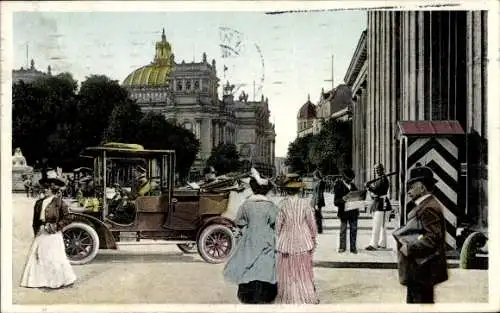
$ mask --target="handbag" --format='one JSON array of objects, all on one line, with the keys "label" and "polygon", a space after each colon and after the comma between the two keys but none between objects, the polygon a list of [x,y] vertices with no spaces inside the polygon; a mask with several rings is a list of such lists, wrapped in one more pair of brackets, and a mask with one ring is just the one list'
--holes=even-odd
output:
[{"label": "handbag", "polygon": [[[412,245],[416,242],[419,241],[425,232],[421,220],[416,216],[412,219],[405,225],[393,232],[393,236],[397,242],[403,245]],[[425,256],[420,258],[413,258],[418,265],[424,265],[440,255],[438,250],[437,250]]]}]

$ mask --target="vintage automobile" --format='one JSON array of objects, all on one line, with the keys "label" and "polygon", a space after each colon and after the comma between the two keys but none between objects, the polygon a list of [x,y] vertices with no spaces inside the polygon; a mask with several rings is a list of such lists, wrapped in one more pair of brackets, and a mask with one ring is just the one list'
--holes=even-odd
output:
[{"label": "vintage automobile", "polygon": [[[117,249],[117,243],[133,240],[140,243],[145,240],[177,245],[183,252],[193,252],[196,246],[199,254],[208,263],[222,263],[229,257],[235,245],[235,226],[233,222],[237,205],[228,206],[231,193],[236,193],[227,189],[210,189],[174,188],[175,166],[175,150],[147,150],[137,145],[121,144],[86,148],[81,156],[93,159],[93,199],[98,205],[88,209],[80,207],[76,204],[70,207],[72,222],[63,229],[63,235],[67,256],[72,264],[79,265],[91,262],[97,254],[99,249]],[[149,186],[146,193],[137,193],[139,181],[147,177]],[[145,170],[140,179],[137,175],[137,168]]]}]

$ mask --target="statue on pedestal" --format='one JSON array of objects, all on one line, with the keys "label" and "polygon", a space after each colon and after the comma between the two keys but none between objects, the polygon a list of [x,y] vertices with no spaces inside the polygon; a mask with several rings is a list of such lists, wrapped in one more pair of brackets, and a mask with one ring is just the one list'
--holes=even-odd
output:
[{"label": "statue on pedestal", "polygon": [[26,159],[25,159],[20,148],[16,148],[12,157],[12,191],[14,192],[25,191],[25,180],[29,178],[33,171],[33,167],[27,165]]}]

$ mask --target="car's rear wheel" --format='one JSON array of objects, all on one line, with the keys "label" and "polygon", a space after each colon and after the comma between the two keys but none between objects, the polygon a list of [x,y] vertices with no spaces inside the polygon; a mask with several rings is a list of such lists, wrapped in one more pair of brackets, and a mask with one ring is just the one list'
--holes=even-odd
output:
[{"label": "car's rear wheel", "polygon": [[196,247],[196,243],[189,243],[185,244],[177,244],[177,247],[183,252],[187,254],[194,253],[198,252],[197,251]]},{"label": "car's rear wheel", "polygon": [[63,230],[63,239],[64,241],[66,254],[72,265],[82,265],[90,262],[94,259],[98,252],[99,246],[99,238],[96,231],[88,224],[80,222],[75,222],[66,226]]},{"label": "car's rear wheel", "polygon": [[197,245],[199,254],[207,263],[216,264],[225,262],[232,252],[235,246],[235,239],[232,230],[227,226],[219,224],[212,224],[203,229],[198,239]]}]

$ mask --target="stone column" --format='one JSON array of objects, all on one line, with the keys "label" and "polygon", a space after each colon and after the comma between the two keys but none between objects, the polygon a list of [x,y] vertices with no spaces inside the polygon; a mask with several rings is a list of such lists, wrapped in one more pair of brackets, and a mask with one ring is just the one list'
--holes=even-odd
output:
[{"label": "stone column", "polygon": [[204,158],[208,158],[211,152],[212,148],[212,120],[209,118],[204,118],[201,122],[201,130],[200,134],[201,140],[201,147],[202,157]]},{"label": "stone column", "polygon": [[362,181],[362,177],[363,169],[360,164],[361,150],[362,147],[361,142],[361,136],[363,135],[360,129],[361,124],[362,114],[360,106],[361,102],[360,100],[361,87],[352,90],[353,94],[352,105],[352,146],[351,150],[352,158],[352,166],[356,176],[355,179],[356,186]]},{"label": "stone column", "polygon": [[[375,75],[374,60],[375,56],[374,43],[374,38],[375,34],[374,23],[375,12],[368,11],[368,24],[367,39],[368,43],[367,48],[368,70],[368,100],[366,113],[367,117],[366,118],[367,122],[366,129],[366,164],[370,164],[372,155],[372,140],[373,126],[372,119],[374,107],[374,94],[375,90],[374,86],[375,82]],[[365,169],[365,181],[369,180],[369,175],[366,166]]]},{"label": "stone column", "polygon": [[482,118],[482,107],[483,103],[482,94],[482,48],[482,20],[480,11],[473,11],[472,16],[473,28],[472,32],[473,36],[472,39],[472,64],[473,104],[474,127],[482,136],[483,127]]},{"label": "stone column", "polygon": [[383,104],[382,102],[383,109],[382,113],[383,119],[383,127],[382,152],[381,150],[384,167],[390,171],[390,154],[392,139],[389,130],[391,124],[390,113],[391,109],[390,104],[390,92],[391,76],[390,67],[391,53],[390,30],[391,12],[387,10],[384,14],[384,53],[383,69],[384,75]]},{"label": "stone column", "polygon": [[219,141],[220,145],[222,143],[226,143],[225,136],[225,126],[224,124],[220,124],[220,128]]},{"label": "stone column", "polygon": [[199,119],[195,119],[194,122],[194,132],[197,139],[200,140],[200,136],[201,120]]},{"label": "stone column", "polygon": [[[400,171],[397,167],[398,161],[398,143],[394,137],[398,119],[399,121],[399,104],[401,100],[399,97],[399,88],[395,85],[400,83],[400,72],[398,66],[400,60],[398,50],[399,52],[399,42],[397,39],[398,30],[397,26],[399,26],[398,20],[400,16],[400,12],[391,12],[391,39],[390,37],[391,45],[391,55],[390,70],[391,74],[390,105],[391,108],[390,113],[391,126],[390,124],[389,134],[391,141],[391,158],[390,162],[392,171]],[[391,197],[396,199],[399,191],[397,177],[393,177],[391,181],[393,188],[391,188]]]},{"label": "stone column", "polygon": [[425,33],[424,16],[425,12],[420,11],[419,13],[417,10],[417,51],[418,49],[417,56],[418,56],[417,63],[417,90],[416,94],[417,98],[416,104],[417,106],[416,119],[421,120],[425,120],[424,116],[425,106],[424,98],[426,91],[424,88],[424,78],[425,74],[424,59],[425,53],[424,49],[425,43]]}]

